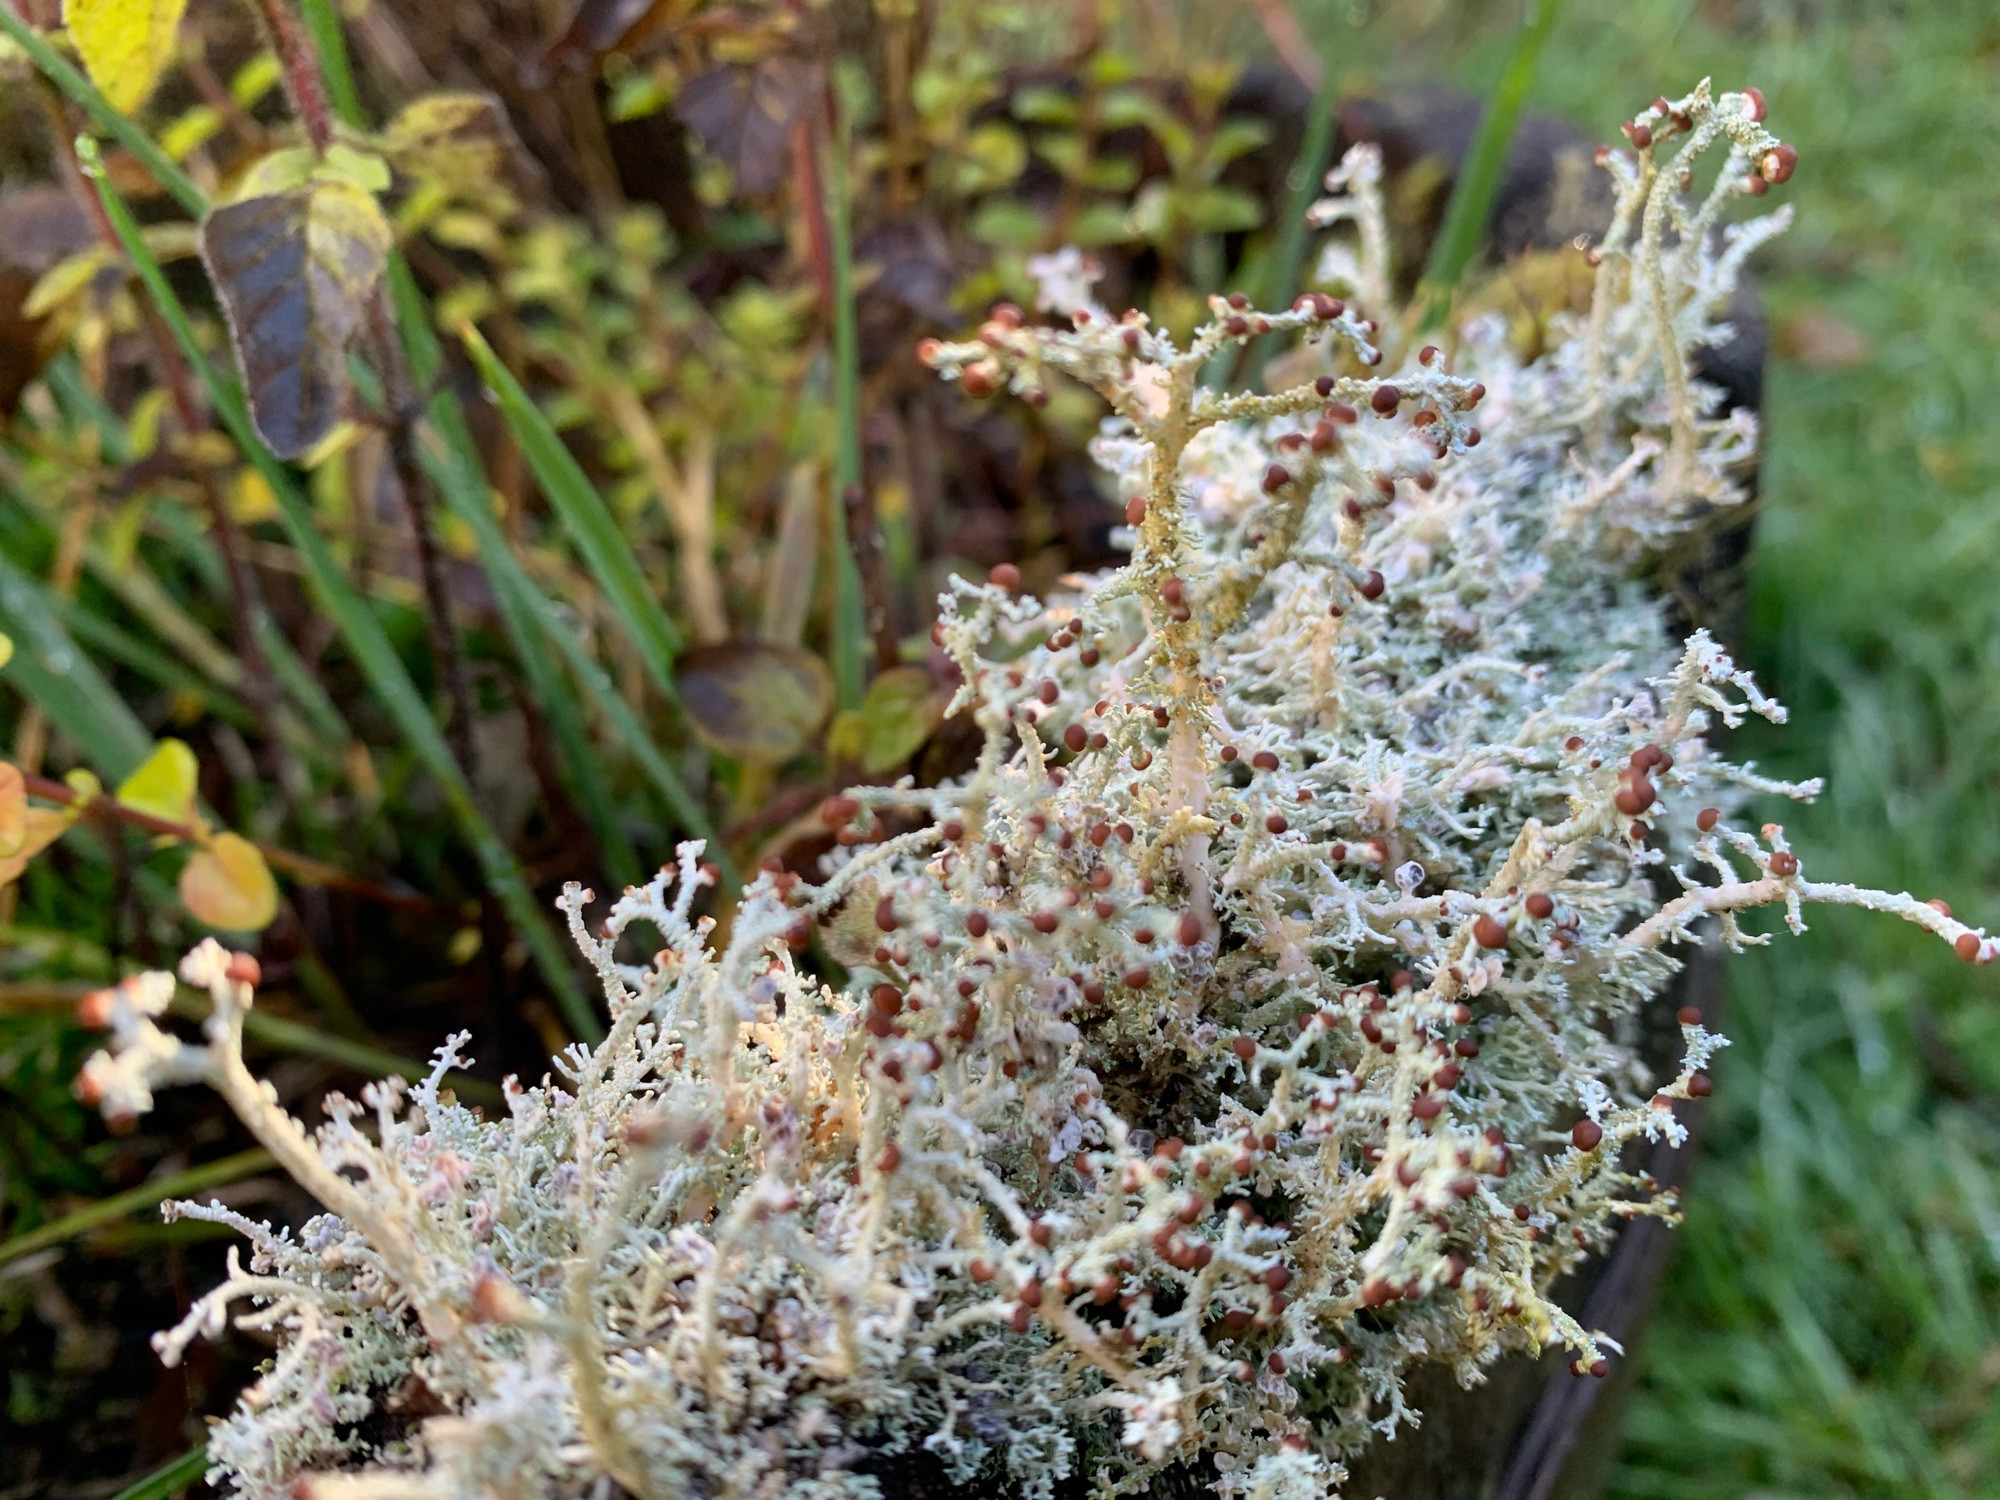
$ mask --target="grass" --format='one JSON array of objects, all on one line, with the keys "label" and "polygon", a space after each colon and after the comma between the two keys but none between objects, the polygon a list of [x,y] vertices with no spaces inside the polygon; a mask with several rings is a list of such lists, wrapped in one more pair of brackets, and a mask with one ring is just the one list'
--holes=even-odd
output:
[{"label": "grass", "polygon": [[[1797,227],[1766,256],[1761,280],[1773,328],[1764,495],[1742,647],[1766,684],[1794,708],[1792,722],[1749,745],[1772,772],[1829,777],[1827,796],[1786,823],[1809,871],[1906,886],[1979,922],[2000,920],[2000,431],[1991,414],[2000,356],[2000,11],[1976,0],[1907,4],[1599,1],[1569,6],[1545,54],[1531,101],[1603,133],[1652,95],[1704,76],[1765,89],[1775,127],[1798,146]],[[2000,1494],[2000,973],[1955,964],[1886,922],[1820,917],[1810,935],[1734,962],[1713,1129],[1657,1328],[1650,1338],[1614,1492],[1629,1497],[1968,1496]],[[1357,31],[1356,61],[1394,77],[1448,71],[1475,88],[1490,84],[1512,16],[1479,7],[1387,6]]]}]

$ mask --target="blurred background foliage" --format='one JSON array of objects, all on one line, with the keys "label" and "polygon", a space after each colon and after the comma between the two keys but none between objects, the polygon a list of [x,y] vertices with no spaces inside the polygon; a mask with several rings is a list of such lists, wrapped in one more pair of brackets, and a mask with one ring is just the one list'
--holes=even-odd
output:
[{"label": "blurred background foliage", "polygon": [[[354,81],[325,53],[328,102],[409,271],[356,298],[348,409],[287,466],[224,434],[223,411],[133,275],[149,259],[225,378],[237,370],[188,217],[130,150],[106,143],[105,178],[144,242],[121,244],[69,148],[87,117],[0,39],[0,549],[0,748],[53,799],[114,787],[0,893],[0,1335],[8,1345],[0,1494],[97,1494],[181,1451],[261,1352],[239,1336],[163,1373],[143,1344],[214,1272],[205,1226],[154,1223],[150,1203],[208,1181],[246,1210],[299,1212],[212,1108],[177,1098],[138,1135],[108,1135],[69,1094],[90,1039],[69,1017],[75,995],[134,965],[165,962],[204,927],[191,865],[228,833],[259,844],[279,892],[262,932],[264,1065],[295,1110],[469,1026],[484,1090],[594,1025],[573,972],[530,917],[564,880],[627,881],[695,831],[740,870],[772,858],[806,868],[827,843],[817,804],[845,780],[952,774],[967,744],[938,714],[950,683],[927,643],[930,601],[947,572],[1018,562],[1031,588],[1111,558],[1114,515],[1081,454],[1097,411],[1082,395],[978,407],[927,378],[910,351],[1004,298],[1032,300],[1028,258],[1076,243],[1103,261],[1105,300],[1185,326],[1208,290],[1290,293],[1287,234],[1317,79],[1348,111],[1443,80],[1486,95],[1531,7],[1457,0],[1115,0],[1059,6],[970,0],[774,5],[361,2],[273,9],[344,38]],[[2000,428],[1987,415],[2000,367],[2000,16],[1983,0],[1572,0],[1560,9],[1528,101],[1599,136],[1662,88],[1756,83],[1800,157],[1796,227],[1765,256],[1767,457],[1741,644],[1794,719],[1747,746],[1776,773],[1829,776],[1829,794],[1786,829],[1812,868],[1943,896],[1971,922],[2000,919]],[[1614,1491],[1631,1497],[2000,1494],[2000,986],[1894,925],[1828,912],[1809,941],[1733,963],[1715,1110],[1662,1316],[1647,1339]],[[197,196],[224,201],[256,166],[311,140],[258,7],[196,0],[139,121]],[[1533,320],[1574,293],[1560,255],[1479,271],[1468,294]],[[1441,212],[1450,167],[1418,158],[1393,189],[1406,280]],[[192,748],[190,783],[119,785],[169,738]],[[10,16],[52,29],[54,0],[0,0]]]}]

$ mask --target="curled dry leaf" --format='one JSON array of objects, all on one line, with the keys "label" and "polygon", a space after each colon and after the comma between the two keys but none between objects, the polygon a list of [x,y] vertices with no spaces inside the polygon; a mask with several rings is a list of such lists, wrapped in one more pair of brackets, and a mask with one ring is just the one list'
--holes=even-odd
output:
[{"label": "curled dry leaf", "polygon": [[200,251],[223,304],[257,430],[280,458],[297,458],[323,439],[342,414],[348,390],[346,358],[366,305],[385,264],[393,235],[375,198],[350,179],[319,177],[288,191],[252,197],[214,209],[202,224]]},{"label": "curled dry leaf", "polygon": [[720,752],[739,759],[782,761],[806,749],[831,710],[832,692],[828,671],[818,659],[801,648],[739,638],[693,649],[678,658],[679,686],[691,722],[702,738]]},{"label": "curled dry leaf", "polygon": [[275,881],[258,847],[236,834],[227,831],[217,834],[207,847],[196,851],[183,868],[179,882],[180,897],[190,914],[206,925],[228,931],[257,931],[268,925],[276,915],[278,896]]},{"label": "curled dry leaf", "polygon": [[186,7],[186,0],[65,0],[62,17],[87,73],[113,107],[124,113],[134,112],[145,102],[162,72],[173,59],[177,30]]}]

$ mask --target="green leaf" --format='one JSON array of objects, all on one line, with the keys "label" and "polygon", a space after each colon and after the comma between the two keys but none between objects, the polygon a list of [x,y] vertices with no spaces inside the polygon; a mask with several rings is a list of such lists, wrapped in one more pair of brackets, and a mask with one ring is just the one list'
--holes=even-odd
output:
[{"label": "green leaf", "polygon": [[346,178],[322,177],[294,190],[249,198],[213,209],[201,226],[201,252],[225,310],[257,431],[275,455],[298,458],[323,439],[343,413],[348,390],[347,353],[383,267],[393,234],[377,202]]},{"label": "green leaf", "polygon": [[930,737],[942,721],[946,700],[928,670],[920,666],[906,664],[881,673],[872,683],[858,713],[859,726],[858,758],[865,774],[880,775],[906,762]]},{"label": "green leaf", "polygon": [[807,749],[831,708],[832,690],[827,671],[818,659],[799,647],[752,640],[732,640],[694,648],[681,658],[681,691],[689,721],[706,742],[724,754],[740,760],[782,761]]},{"label": "green leaf", "polygon": [[990,192],[1006,186],[1019,176],[1027,163],[1027,149],[1019,131],[1004,123],[995,121],[976,127],[965,141],[964,154],[954,175],[957,191],[969,195]]},{"label": "green leaf", "polygon": [[1076,124],[1080,117],[1079,105],[1073,96],[1057,88],[1040,85],[1027,85],[1016,91],[1011,101],[1011,111],[1020,120],[1031,123],[1068,126]]},{"label": "green leaf", "polygon": [[116,800],[139,811],[167,821],[190,824],[198,820],[198,763],[192,750],[181,740],[169,738],[160,741],[151,755],[116,787]]},{"label": "green leaf", "polygon": [[1271,128],[1265,121],[1251,118],[1232,118],[1219,124],[1210,138],[1207,152],[1210,163],[1219,166],[1228,163],[1266,143],[1271,137]]},{"label": "green leaf", "polygon": [[114,109],[129,113],[138,109],[151,93],[161,73],[173,60],[178,27],[186,7],[186,0],[65,0],[62,18],[88,74]]},{"label": "green leaf", "polygon": [[973,237],[982,244],[1007,249],[1031,249],[1041,245],[1048,231],[1047,220],[1029,206],[1017,200],[1006,198],[994,198],[982,203],[973,216],[969,227]]}]

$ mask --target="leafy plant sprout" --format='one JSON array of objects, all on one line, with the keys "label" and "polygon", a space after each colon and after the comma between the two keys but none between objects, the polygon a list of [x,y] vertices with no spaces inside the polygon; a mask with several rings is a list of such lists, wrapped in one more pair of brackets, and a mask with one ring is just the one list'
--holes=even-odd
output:
[{"label": "leafy plant sprout", "polygon": [[[1755,90],[1713,95],[1706,84],[1631,121],[1590,317],[1525,365],[1484,320],[1394,363],[1398,312],[1311,291],[1284,312],[1218,296],[1185,348],[1138,316],[1075,305],[1063,329],[999,308],[967,343],[926,345],[924,358],[977,395],[1079,380],[1111,406],[1096,452],[1127,500],[1132,560],[1047,602],[1021,596],[1013,567],[952,586],[936,630],[984,743],[976,768],[944,786],[853,787],[822,809],[840,839],[816,883],[767,868],[721,924],[694,905],[719,879],[697,844],[590,927],[579,887],[563,898],[572,937],[601,978],[611,1029],[487,1121],[442,1088],[464,1036],[413,1091],[378,1083],[309,1136],[243,1066],[239,1043],[256,965],[207,941],[180,968],[214,1007],[198,1042],[159,1027],[173,978],[141,974],[86,1002],[112,1039],[82,1083],[110,1115],[138,1115],[165,1083],[208,1082],[327,1211],[294,1234],[194,1203],[171,1210],[235,1225],[253,1254],[156,1344],[168,1361],[231,1316],[278,1334],[280,1352],[210,1442],[217,1475],[248,1496],[870,1496],[884,1466],[921,1451],[952,1479],[1037,1496],[1086,1471],[1101,1495],[1143,1491],[1167,1465],[1205,1463],[1220,1494],[1305,1498],[1338,1490],[1344,1457],[1416,1420],[1402,1382],[1417,1361],[1442,1361],[1468,1384],[1504,1352],[1561,1345],[1579,1376],[1605,1375],[1619,1350],[1563,1310],[1547,1289],[1636,1217],[1677,1211],[1624,1157],[1636,1139],[1676,1138],[1721,1038],[1683,1007],[1679,1068],[1651,1078],[1629,1036],[1710,916],[1731,948],[1759,941],[1739,915],[1774,905],[1797,933],[1807,902],[1862,906],[1918,923],[1978,962],[2000,944],[1916,897],[1809,879],[1778,824],[1742,828],[1733,811],[1754,793],[1810,798],[1818,786],[1769,782],[1708,743],[1717,726],[1785,715],[1703,630],[1673,648],[1665,603],[1636,576],[1646,560],[1744,500],[1756,426],[1693,376],[1693,352],[1716,342],[1742,260],[1784,217],[1722,225],[1722,209],[1791,175]],[[1275,393],[1211,393],[1199,375],[1217,354],[1275,330],[1313,343],[1325,373]],[[832,985],[797,958],[816,940],[847,972]],[[1347,295],[1387,283],[1365,239]],[[1346,193],[1374,191],[1359,156],[1341,169]],[[1721,147],[1713,185],[1696,194],[1697,160]],[[643,925],[663,943],[648,963],[629,956]],[[1071,264],[1051,300],[1088,296]]]}]

